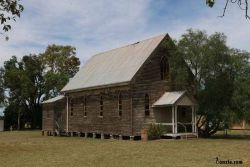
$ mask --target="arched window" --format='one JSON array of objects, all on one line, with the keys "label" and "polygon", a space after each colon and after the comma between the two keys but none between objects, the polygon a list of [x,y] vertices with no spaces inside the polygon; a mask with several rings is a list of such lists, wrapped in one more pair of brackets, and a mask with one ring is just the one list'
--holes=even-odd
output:
[{"label": "arched window", "polygon": [[144,105],[145,112],[145,116],[149,116],[150,115],[149,104],[149,95],[147,94],[145,94]]},{"label": "arched window", "polygon": [[101,116],[102,118],[103,114],[103,98],[104,97],[100,96],[100,111],[99,116]]},{"label": "arched window", "polygon": [[166,77],[166,75],[169,71],[169,66],[167,58],[164,56],[161,58],[160,66],[161,78],[161,80],[164,80]]},{"label": "arched window", "polygon": [[122,115],[122,94],[120,93],[118,97],[118,113],[121,118]]}]

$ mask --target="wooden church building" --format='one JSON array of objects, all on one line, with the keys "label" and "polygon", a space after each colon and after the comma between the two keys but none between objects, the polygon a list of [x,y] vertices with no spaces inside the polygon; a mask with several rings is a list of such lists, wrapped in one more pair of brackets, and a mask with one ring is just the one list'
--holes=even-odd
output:
[{"label": "wooden church building", "polygon": [[166,43],[172,43],[171,39],[168,34],[158,36],[115,49],[95,55],[86,63],[61,91],[63,95],[48,100],[43,102],[43,127],[42,131],[54,134],[59,133],[77,134],[86,136],[91,135],[98,135],[103,136],[107,135],[125,137],[129,137],[140,136],[142,129],[153,123],[164,125],[166,131],[165,135],[173,136],[177,136],[183,133],[197,134],[196,125],[195,100],[184,90],[179,91],[173,90],[169,80],[169,61],[170,53]]}]

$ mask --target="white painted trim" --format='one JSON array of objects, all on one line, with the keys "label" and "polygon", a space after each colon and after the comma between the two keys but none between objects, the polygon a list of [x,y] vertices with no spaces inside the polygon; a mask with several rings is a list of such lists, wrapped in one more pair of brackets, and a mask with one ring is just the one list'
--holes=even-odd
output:
[{"label": "white painted trim", "polygon": [[195,126],[194,113],[194,106],[192,106],[192,132],[195,132],[195,127],[193,126]]},{"label": "white painted trim", "polygon": [[173,123],[154,123],[157,125],[166,125],[171,126],[175,124]]},{"label": "white painted trim", "polygon": [[175,126],[174,121],[175,121],[174,116],[174,106],[172,106],[172,132],[173,134],[175,130]]},{"label": "white painted trim", "polygon": [[66,96],[67,100],[66,104],[67,102],[66,107],[66,132],[70,131],[69,130],[69,109],[68,100],[68,96],[67,97]]},{"label": "white painted trim", "polygon": [[174,111],[175,115],[174,113],[175,117],[175,132],[173,133],[178,133],[177,130],[178,132],[177,121],[178,121],[177,118],[177,107],[178,106],[174,105]]},{"label": "white painted trim", "polygon": [[196,109],[194,105],[194,132],[197,133],[197,124],[196,126],[197,122],[197,118]]}]

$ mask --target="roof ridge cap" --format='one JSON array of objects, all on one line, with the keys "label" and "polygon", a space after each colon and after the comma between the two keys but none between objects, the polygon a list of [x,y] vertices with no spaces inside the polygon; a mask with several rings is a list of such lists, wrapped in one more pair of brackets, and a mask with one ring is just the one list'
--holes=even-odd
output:
[{"label": "roof ridge cap", "polygon": [[133,45],[138,44],[145,41],[160,37],[161,36],[165,36],[169,33],[162,33],[162,34],[155,36],[150,37],[142,40],[137,41],[133,43],[126,44],[112,49],[104,51],[97,53],[92,56],[91,56],[90,60],[91,59],[94,57],[104,53],[119,49],[127,47]]}]

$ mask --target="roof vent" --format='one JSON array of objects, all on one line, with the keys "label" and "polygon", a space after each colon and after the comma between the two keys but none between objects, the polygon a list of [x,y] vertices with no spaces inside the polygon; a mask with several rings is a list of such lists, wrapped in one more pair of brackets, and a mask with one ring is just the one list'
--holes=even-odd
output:
[{"label": "roof vent", "polygon": [[135,45],[141,43],[139,41],[134,43],[131,45]]}]

